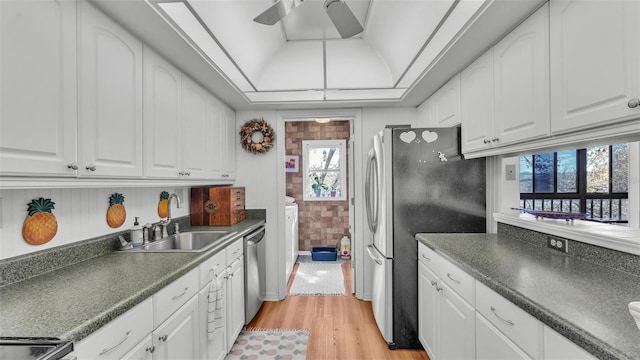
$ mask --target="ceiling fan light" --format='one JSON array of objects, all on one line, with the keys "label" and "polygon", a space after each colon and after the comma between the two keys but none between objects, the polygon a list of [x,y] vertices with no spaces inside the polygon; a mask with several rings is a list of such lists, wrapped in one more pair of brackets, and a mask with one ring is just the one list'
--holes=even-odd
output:
[{"label": "ceiling fan light", "polygon": [[347,4],[341,0],[326,0],[324,3],[324,7],[330,19],[340,34],[342,38],[349,38],[360,33],[364,30],[363,28]]},{"label": "ceiling fan light", "polygon": [[331,121],[331,118],[317,118],[316,117],[315,122],[320,123],[327,123]]},{"label": "ceiling fan light", "polygon": [[305,0],[278,0],[278,1],[262,13],[253,19],[253,21],[266,25],[274,25],[294,9],[301,4]]}]

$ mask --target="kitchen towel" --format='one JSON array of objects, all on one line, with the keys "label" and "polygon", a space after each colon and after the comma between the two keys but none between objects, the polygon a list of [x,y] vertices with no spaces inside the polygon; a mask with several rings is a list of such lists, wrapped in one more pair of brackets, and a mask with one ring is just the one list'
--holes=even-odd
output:
[{"label": "kitchen towel", "polygon": [[221,332],[223,325],[222,300],[222,283],[219,278],[220,274],[216,274],[210,285],[208,295],[208,302],[207,327],[208,339],[212,340],[216,337],[218,332]]}]

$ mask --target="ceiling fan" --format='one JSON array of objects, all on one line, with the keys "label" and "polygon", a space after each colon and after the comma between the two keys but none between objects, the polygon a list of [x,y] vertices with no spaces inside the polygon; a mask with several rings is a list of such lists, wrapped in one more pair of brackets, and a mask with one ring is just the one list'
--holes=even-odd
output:
[{"label": "ceiling fan", "polygon": [[[323,7],[342,38],[348,38],[358,34],[363,31],[363,28],[347,4],[342,0],[325,0]],[[267,25],[274,25],[284,17],[293,11],[297,7],[305,0],[278,0],[277,2],[255,18],[254,17],[253,21]]]}]

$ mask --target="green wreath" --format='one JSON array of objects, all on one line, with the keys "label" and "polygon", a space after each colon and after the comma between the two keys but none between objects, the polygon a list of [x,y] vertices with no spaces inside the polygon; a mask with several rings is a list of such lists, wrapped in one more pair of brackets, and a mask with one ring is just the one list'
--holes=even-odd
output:
[{"label": "green wreath", "polygon": [[247,151],[253,153],[265,153],[273,146],[274,136],[273,128],[263,119],[253,119],[248,121],[241,127],[240,133],[242,147]]}]

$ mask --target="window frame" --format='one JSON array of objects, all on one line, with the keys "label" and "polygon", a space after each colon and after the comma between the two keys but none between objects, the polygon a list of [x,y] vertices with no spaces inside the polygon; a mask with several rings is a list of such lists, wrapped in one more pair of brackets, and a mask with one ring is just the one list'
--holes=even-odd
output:
[{"label": "window frame", "polygon": [[[554,211],[560,211],[564,208],[563,199],[570,202],[569,208],[572,209],[572,201],[578,201],[580,212],[592,214],[587,220],[611,223],[628,223],[628,220],[615,219],[612,217],[608,219],[603,218],[603,200],[609,200],[609,214],[613,213],[613,202],[618,200],[618,215],[622,216],[622,201],[625,200],[629,201],[629,192],[613,192],[613,157],[614,155],[613,146],[621,144],[608,144],[609,152],[609,163],[608,167],[609,177],[608,192],[604,193],[587,193],[587,148],[576,149],[576,158],[577,162],[576,167],[577,175],[576,184],[577,192],[558,192],[558,173],[557,169],[558,159],[558,151],[553,151],[553,164],[554,168],[553,177],[554,184],[553,185],[554,191],[546,193],[542,192],[535,192],[536,179],[535,164],[532,173],[532,192],[528,193],[519,192],[520,206],[524,208],[527,200],[535,201],[540,199],[543,203],[543,208],[535,210]],[[594,202],[600,201],[600,217],[594,216]],[[554,200],[561,200],[560,210],[555,210],[553,204]],[[544,208],[544,200],[552,200],[551,209]],[[587,201],[591,200],[591,205],[587,213]],[[535,163],[535,158],[536,154],[531,154],[532,158],[532,163]]]},{"label": "window frame", "polygon": [[[347,165],[346,165],[348,153],[347,144],[345,139],[337,139],[333,140],[302,140],[303,185],[303,201],[346,201],[348,196],[347,173]],[[307,189],[311,186],[309,174],[309,159],[310,161],[309,150],[312,148],[331,148],[329,147],[340,148],[340,153],[339,168],[337,169],[326,170],[326,172],[339,172],[339,179],[342,191],[341,191],[339,196],[313,197],[308,195]],[[324,171],[322,170],[313,170],[316,171]]]}]

